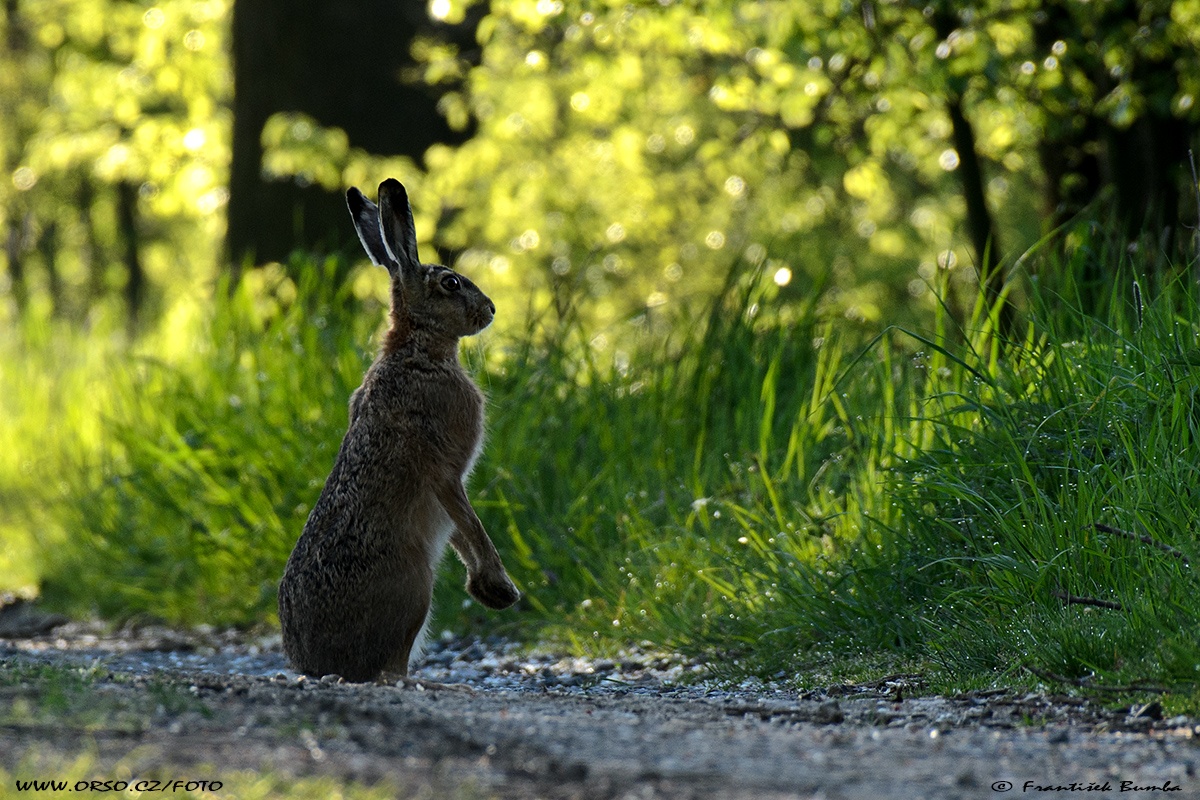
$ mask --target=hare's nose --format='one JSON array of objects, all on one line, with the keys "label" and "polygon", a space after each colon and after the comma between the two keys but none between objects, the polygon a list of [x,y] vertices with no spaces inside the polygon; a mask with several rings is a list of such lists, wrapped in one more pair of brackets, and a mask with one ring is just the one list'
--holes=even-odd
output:
[{"label": "hare's nose", "polygon": [[495,306],[493,302],[489,300],[487,306],[489,312],[494,318],[496,310]]}]

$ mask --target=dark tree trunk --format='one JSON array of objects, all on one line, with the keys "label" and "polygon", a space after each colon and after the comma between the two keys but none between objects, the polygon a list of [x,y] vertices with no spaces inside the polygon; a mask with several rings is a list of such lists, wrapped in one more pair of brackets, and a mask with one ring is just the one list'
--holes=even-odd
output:
[{"label": "dark tree trunk", "polygon": [[52,314],[62,315],[65,305],[64,301],[62,281],[58,268],[58,255],[59,247],[58,224],[56,220],[50,220],[45,225],[37,244],[46,274]]},{"label": "dark tree trunk", "polygon": [[[1056,228],[1081,212],[1107,188],[1111,190],[1116,227],[1108,232],[1120,247],[1149,235],[1153,255],[1137,263],[1152,272],[1157,254],[1186,260],[1185,203],[1181,190],[1188,178],[1187,150],[1196,133],[1195,125],[1173,114],[1169,104],[1179,92],[1177,63],[1195,55],[1176,48],[1150,57],[1134,48],[1136,54],[1126,78],[1147,101],[1132,125],[1117,127],[1106,113],[1093,107],[1066,104],[1057,116],[1049,113],[1038,150],[1045,178],[1044,203],[1048,228]],[[1066,58],[1095,85],[1097,99],[1118,88],[1100,49],[1088,49],[1087,42],[1101,32],[1135,28],[1156,29],[1167,20],[1169,5],[1154,12],[1158,18],[1148,20],[1146,4],[1127,2],[1106,4],[1102,15],[1066,0],[1046,0],[1034,22],[1034,43],[1038,57],[1050,54],[1055,41],[1066,42]],[[1073,259],[1077,266],[1075,277],[1085,307],[1094,312],[1111,292],[1113,260],[1097,253]]]},{"label": "dark tree trunk", "polygon": [[127,280],[125,286],[125,293],[130,331],[136,330],[144,302],[146,281],[138,246],[139,241],[137,211],[138,187],[131,182],[122,181],[117,184],[117,226],[120,239]]},{"label": "dark tree trunk", "polygon": [[[1038,155],[1044,177],[1042,210],[1048,231],[1057,228],[1079,213],[1099,192],[1103,182],[1097,149],[1092,144],[1099,138],[1099,126],[1095,117],[1077,111],[1061,117],[1048,119],[1038,146]],[[1033,32],[1035,52],[1040,55],[1052,53],[1054,42],[1072,40],[1078,36],[1078,29],[1067,8],[1059,2],[1047,2],[1039,15],[1034,15]],[[1083,47],[1071,50],[1073,59],[1087,52]]]},{"label": "dark tree trunk", "polygon": [[6,27],[6,46],[10,52],[16,52],[24,49],[26,41],[26,32],[23,19],[20,15],[19,0],[4,0]]},{"label": "dark tree trunk", "polygon": [[1159,115],[1148,109],[1131,127],[1123,129],[1105,126],[1105,164],[1109,179],[1116,189],[1117,209],[1123,225],[1126,240],[1136,240],[1142,232],[1152,233],[1155,246],[1174,256],[1177,243],[1186,242],[1186,235],[1180,236],[1180,188],[1188,171],[1189,123],[1170,115]]},{"label": "dark tree trunk", "polygon": [[[963,97],[966,87],[963,77],[948,77],[945,98],[947,110],[951,122],[953,143],[959,158],[958,172],[967,213],[967,230],[975,256],[976,267],[989,305],[998,306],[1000,332],[1007,334],[1011,331],[1014,320],[1011,304],[1007,302],[999,303],[1005,277],[1000,267],[1002,254],[993,218],[986,201],[985,182],[982,166],[978,154],[974,130],[963,108]],[[932,16],[932,23],[939,39],[946,40],[958,26],[958,18],[953,6],[944,3]]]},{"label": "dark tree trunk", "polygon": [[[982,284],[989,304],[998,303],[1004,282],[1004,276],[1000,267],[1001,251],[993,218],[987,206],[983,174],[976,148],[976,139],[972,125],[963,112],[961,98],[950,97],[947,104],[955,147],[960,159],[959,170],[967,212],[967,226]],[[1012,323],[1012,310],[1007,302],[999,307],[1001,330],[1008,332]]]},{"label": "dark tree trunk", "polygon": [[[5,235],[4,248],[10,287],[19,314],[23,316],[28,304],[28,288],[25,271],[24,257],[26,246],[27,215],[17,207],[18,203],[12,202],[6,210],[7,228]],[[24,21],[20,14],[18,0],[4,0],[5,26],[4,44],[10,56],[14,56],[25,49],[26,37]],[[14,116],[12,101],[5,99],[3,111],[6,116]],[[17,164],[6,161],[2,166],[6,175],[10,175]]]},{"label": "dark tree trunk", "polygon": [[[280,0],[236,0],[233,17],[234,121],[227,243],[235,272],[244,264],[285,259],[295,248],[331,248],[353,241],[352,227],[346,224],[342,193],[263,178],[260,138],[265,121],[276,112],[300,112],[315,118],[319,124],[345,129],[352,145],[380,155],[406,155],[419,160],[432,143],[461,141],[464,135],[451,130],[436,110],[437,95],[423,87],[402,83],[401,71],[414,65],[408,52],[415,34],[429,27],[425,0],[325,0],[297,3]],[[460,29],[444,29],[450,38],[473,41],[473,23]]]},{"label": "dark tree trunk", "polygon": [[95,197],[95,189],[89,177],[85,174],[80,177],[76,197],[79,219],[84,235],[80,256],[88,271],[87,294],[84,300],[84,307],[90,307],[105,294],[105,266],[100,243],[97,236],[93,213],[93,205]]},{"label": "dark tree trunk", "polygon": [[5,249],[11,292],[17,307],[18,313],[23,316],[28,305],[28,290],[25,274],[24,264],[26,217],[11,207],[8,211],[8,228],[5,239]]}]

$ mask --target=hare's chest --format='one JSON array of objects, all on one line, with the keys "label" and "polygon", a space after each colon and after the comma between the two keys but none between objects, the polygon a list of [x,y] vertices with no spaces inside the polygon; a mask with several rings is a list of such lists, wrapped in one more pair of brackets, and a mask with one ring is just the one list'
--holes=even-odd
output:
[{"label": "hare's chest", "polygon": [[469,402],[465,402],[462,407],[463,415],[460,423],[463,434],[460,443],[463,462],[462,474],[465,481],[483,450],[485,433],[484,396],[473,384],[469,384],[472,396]]},{"label": "hare's chest", "polygon": [[397,459],[406,462],[408,471],[445,474],[446,469],[455,470],[465,477],[479,456],[484,440],[484,396],[459,364],[443,363],[419,371],[414,363],[385,362],[367,395],[355,404],[364,416],[376,416],[393,442]]}]

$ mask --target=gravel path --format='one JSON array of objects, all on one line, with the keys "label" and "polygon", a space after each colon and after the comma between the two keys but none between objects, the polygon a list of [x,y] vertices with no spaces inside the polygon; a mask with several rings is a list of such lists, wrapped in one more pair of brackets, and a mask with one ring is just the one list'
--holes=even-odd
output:
[{"label": "gravel path", "polygon": [[12,676],[35,672],[38,664],[68,665],[88,674],[95,702],[114,711],[101,718],[20,716],[20,698],[39,692],[35,678],[0,684],[0,766],[16,770],[32,752],[95,750],[101,763],[132,762],[134,768],[270,770],[288,775],[324,774],[369,783],[388,778],[405,798],[738,798],[963,798],[1092,793],[1137,797],[1200,797],[1200,724],[1182,717],[1164,720],[1158,704],[1109,710],[1076,698],[999,691],[922,698],[918,677],[906,676],[803,693],[750,684],[727,689],[695,681],[701,666],[675,656],[632,651],[611,659],[593,660],[532,652],[499,641],[445,640],[437,642],[409,685],[395,686],[306,679],[287,669],[276,637],[254,638],[205,630],[187,633],[150,627],[107,636],[99,627],[71,623],[34,638],[0,639],[0,669]]}]

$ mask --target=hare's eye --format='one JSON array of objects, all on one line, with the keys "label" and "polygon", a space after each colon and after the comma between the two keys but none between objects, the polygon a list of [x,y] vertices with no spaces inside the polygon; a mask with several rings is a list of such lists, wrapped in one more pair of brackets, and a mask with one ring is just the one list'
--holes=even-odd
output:
[{"label": "hare's eye", "polygon": [[441,286],[448,292],[457,292],[461,287],[461,283],[458,277],[454,275],[447,275],[441,279]]}]

